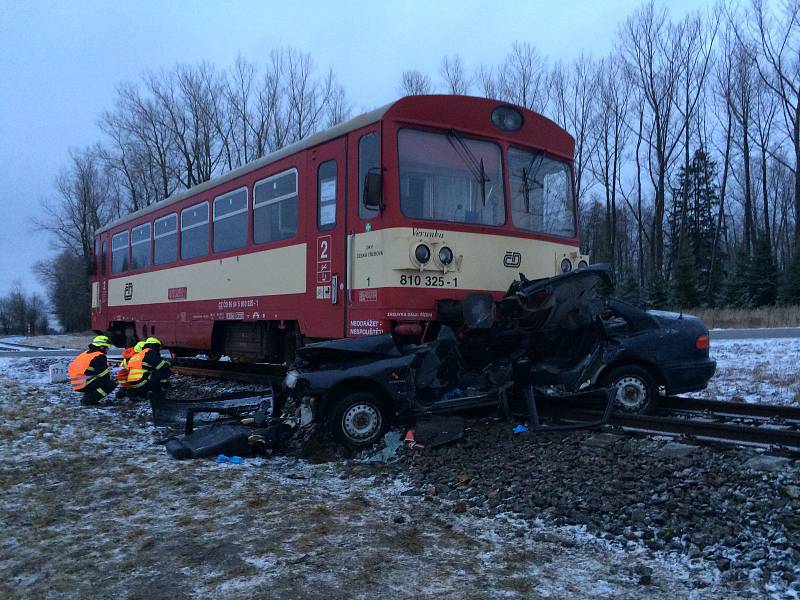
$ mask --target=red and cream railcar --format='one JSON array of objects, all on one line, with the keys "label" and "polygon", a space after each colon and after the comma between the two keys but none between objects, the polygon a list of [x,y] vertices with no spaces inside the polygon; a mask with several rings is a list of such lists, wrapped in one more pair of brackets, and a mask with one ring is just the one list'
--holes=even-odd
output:
[{"label": "red and cream railcar", "polygon": [[391,331],[401,323],[410,328],[438,318],[439,311],[477,290],[502,295],[519,271],[534,279],[581,267],[587,257],[580,256],[572,173],[573,139],[566,131],[536,113],[487,99],[452,96],[410,96],[353,119],[114,222],[97,233],[97,272],[92,281],[92,328],[109,333],[119,346],[154,334],[178,352],[226,353],[252,358],[282,360],[303,340],[372,335]]}]

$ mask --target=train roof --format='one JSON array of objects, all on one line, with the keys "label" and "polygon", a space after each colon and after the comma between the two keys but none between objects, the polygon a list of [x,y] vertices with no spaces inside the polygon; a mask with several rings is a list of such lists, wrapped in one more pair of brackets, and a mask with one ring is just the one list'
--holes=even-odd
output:
[{"label": "train roof", "polygon": [[394,103],[391,103],[355,117],[326,130],[317,133],[262,157],[249,162],[238,168],[179,192],[171,195],[167,198],[120,218],[97,230],[98,235],[130,220],[143,216],[161,209],[263,167],[295,153],[317,145],[380,120],[383,116]]},{"label": "train roof", "polygon": [[[96,234],[104,233],[123,224],[162,209],[256,170],[296,153],[336,138],[381,120],[396,105],[401,113],[396,116],[414,118],[419,110],[426,111],[433,102],[440,102],[444,99],[455,97],[444,95],[431,95],[429,96],[407,96],[310,136],[246,164],[236,169],[182,191],[173,194],[167,198],[120,218],[97,230]],[[558,140],[554,147],[544,149],[571,154],[574,142],[572,136],[551,120],[535,112],[525,109],[519,109],[526,115],[526,119],[532,118],[539,133]],[[484,108],[506,103],[496,100],[466,96],[458,96],[459,101],[470,100],[470,104]],[[444,121],[448,115],[444,112],[441,116]],[[401,106],[408,108],[403,110]]]}]

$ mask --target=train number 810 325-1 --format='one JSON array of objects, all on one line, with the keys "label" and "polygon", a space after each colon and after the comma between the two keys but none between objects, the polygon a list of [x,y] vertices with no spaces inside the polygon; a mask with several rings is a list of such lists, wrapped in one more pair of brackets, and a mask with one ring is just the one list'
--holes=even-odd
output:
[{"label": "train number 810 325-1", "polygon": [[457,277],[450,279],[440,275],[406,275],[404,274],[400,276],[400,285],[405,286],[428,287],[458,287],[458,281]]}]

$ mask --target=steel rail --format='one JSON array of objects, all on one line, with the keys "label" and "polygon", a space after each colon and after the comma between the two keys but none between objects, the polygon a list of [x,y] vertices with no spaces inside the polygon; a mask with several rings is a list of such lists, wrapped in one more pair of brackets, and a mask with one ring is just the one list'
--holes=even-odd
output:
[{"label": "steel rail", "polygon": [[[746,443],[773,446],[783,446],[800,450],[800,431],[793,429],[786,429],[749,425],[734,424],[700,420],[659,416],[614,413],[609,420],[609,425],[621,427],[628,430],[663,433],[728,442]],[[586,419],[596,417],[597,411],[580,411],[568,415],[560,414],[561,418],[581,417]]]},{"label": "steel rail", "polygon": [[800,421],[800,407],[763,404],[754,404],[726,401],[709,400],[678,396],[673,396],[665,398],[661,398],[656,408],[672,411],[706,411],[717,414],[728,416],[756,417],[765,418],[775,418],[793,421]]},{"label": "steel rail", "polygon": [[209,361],[194,359],[175,359],[172,364],[172,371],[184,375],[204,377],[258,384],[266,384],[273,385],[281,381],[285,373],[285,367],[278,365],[251,363],[235,363],[215,361]]},{"label": "steel rail", "polygon": [[786,446],[800,449],[800,431],[743,425],[681,419],[666,417],[639,415],[611,415],[610,424],[617,425],[627,428],[682,434],[702,438],[710,438],[725,441],[747,442],[756,444]]}]

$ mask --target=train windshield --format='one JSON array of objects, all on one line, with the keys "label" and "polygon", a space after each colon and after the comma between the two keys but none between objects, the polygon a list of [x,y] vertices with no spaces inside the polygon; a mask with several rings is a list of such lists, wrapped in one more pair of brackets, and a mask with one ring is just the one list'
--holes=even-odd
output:
[{"label": "train windshield", "polygon": [[454,131],[444,134],[433,133],[410,129],[401,129],[398,135],[398,144],[401,208],[404,215],[410,218],[485,225],[501,225],[505,223],[505,205],[503,184],[501,151],[498,145],[490,142],[464,138]]},{"label": "train windshield", "polygon": [[550,158],[541,153],[509,148],[509,174],[512,211],[512,219],[515,227],[531,231],[573,238],[576,232],[575,213],[569,165],[565,162]]}]

